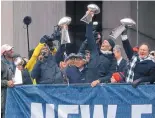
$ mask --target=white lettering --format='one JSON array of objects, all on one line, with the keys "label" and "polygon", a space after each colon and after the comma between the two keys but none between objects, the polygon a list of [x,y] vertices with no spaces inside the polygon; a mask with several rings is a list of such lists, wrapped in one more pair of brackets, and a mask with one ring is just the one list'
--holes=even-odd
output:
[{"label": "white lettering", "polygon": [[108,109],[107,118],[116,118],[117,105],[108,105]]},{"label": "white lettering", "polygon": [[31,106],[31,118],[43,118],[43,114],[42,105],[41,103],[32,103]]},{"label": "white lettering", "polygon": [[[104,118],[103,107],[102,105],[95,105],[94,107],[94,111],[93,118]],[[108,107],[107,118],[115,118],[116,117],[117,105],[108,105]]]},{"label": "white lettering", "polygon": [[93,118],[104,118],[103,107],[103,105],[95,105],[94,108]]},{"label": "white lettering", "polygon": [[152,111],[152,105],[151,104],[147,104],[145,105],[132,105],[132,118],[141,118],[141,114],[143,114],[150,113],[151,115]]},{"label": "white lettering", "polygon": [[55,118],[54,105],[55,104],[46,104],[46,118]]},{"label": "white lettering", "polygon": [[68,114],[78,114],[79,113],[78,106],[79,105],[59,105],[58,108],[58,118],[67,118],[68,116]]},{"label": "white lettering", "polygon": [[[58,118],[68,118],[68,115],[71,114],[77,114],[81,113],[81,118],[90,118],[90,115],[92,118],[92,116],[89,114],[93,112],[93,117],[94,118],[104,118],[103,105],[94,105],[94,112],[90,110],[90,105],[63,105],[58,105]],[[152,114],[152,105],[150,104],[145,104],[143,105],[132,105],[131,108],[131,118],[141,118],[141,114]],[[44,116],[43,112],[42,103],[31,103],[31,118],[44,118]],[[46,104],[46,109],[45,118],[55,118],[54,105],[55,104]],[[105,118],[116,118],[117,106],[118,105],[108,105],[107,113],[107,117]],[[79,106],[80,106],[80,113],[79,110]]]},{"label": "white lettering", "polygon": [[81,108],[80,112],[81,110],[81,118],[90,118],[90,110],[89,105],[80,105],[80,110]]}]

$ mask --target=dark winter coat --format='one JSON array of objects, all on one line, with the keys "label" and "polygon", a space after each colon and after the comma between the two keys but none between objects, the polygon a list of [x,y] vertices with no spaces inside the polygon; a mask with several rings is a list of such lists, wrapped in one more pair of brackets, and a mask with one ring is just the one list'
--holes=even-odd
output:
[{"label": "dark winter coat", "polygon": [[118,66],[117,64],[116,71],[117,72],[124,72],[126,70],[127,66],[127,61],[124,59],[123,58]]},{"label": "dark winter coat", "polygon": [[23,85],[24,84],[33,84],[31,79],[30,74],[27,69],[24,69],[22,72]]},{"label": "dark winter coat", "polygon": [[98,79],[102,82],[108,81],[109,83],[110,81],[110,79],[112,75],[112,73],[116,71],[116,63],[117,63],[115,58],[113,54],[103,54],[101,53],[99,54],[94,37],[92,32],[93,30],[92,23],[88,24],[87,23],[86,30],[86,37],[88,41],[88,46],[90,50],[91,54],[91,58],[89,63],[88,64],[88,70],[86,74],[86,76],[87,82],[91,82]]},{"label": "dark winter coat", "polygon": [[74,66],[68,66],[66,69],[66,73],[67,77],[69,80],[69,82],[70,84],[75,83],[85,83],[85,78],[86,80],[85,73],[87,70],[87,69],[85,66],[84,69],[80,72],[78,68]]},{"label": "dark winter coat", "polygon": [[12,79],[11,73],[10,73],[8,68],[6,64],[2,61],[1,62],[1,113],[3,113],[4,115],[5,109],[5,105],[6,97],[7,83],[8,81]]},{"label": "dark winter coat", "polygon": [[62,74],[55,60],[55,57],[50,54],[49,55],[47,58],[45,58],[43,62],[42,62],[38,60],[33,69],[31,73],[31,77],[36,79],[37,83],[40,84],[53,84],[62,83],[63,79],[62,78]]},{"label": "dark winter coat", "polygon": [[36,79],[37,83],[40,84],[58,84],[63,83],[63,78],[62,73],[59,67],[58,68],[58,64],[61,63],[59,62],[63,60],[63,54],[65,50],[65,45],[61,45],[58,50],[56,54],[54,55],[56,56],[52,56],[50,53],[49,56],[46,58],[45,58],[43,62],[42,62],[38,60],[36,64],[31,73],[31,77]]},{"label": "dark winter coat", "polygon": [[9,69],[9,71],[13,76],[15,73],[16,67],[14,63],[15,62],[11,62],[7,60],[4,56],[1,56],[1,61],[4,61],[2,62],[6,64],[8,69]]},{"label": "dark winter coat", "polygon": [[[144,82],[155,82],[155,63],[151,60],[146,60],[144,61],[137,61],[136,65],[134,69],[134,76],[133,80],[140,79],[140,77],[143,81]],[[134,53],[128,39],[124,41],[122,41],[124,49],[130,61],[132,58],[133,55],[134,57]]]}]

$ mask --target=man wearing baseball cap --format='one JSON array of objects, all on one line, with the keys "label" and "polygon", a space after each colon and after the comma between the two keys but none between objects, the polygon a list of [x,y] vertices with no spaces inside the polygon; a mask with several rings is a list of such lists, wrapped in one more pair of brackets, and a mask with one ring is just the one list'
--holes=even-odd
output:
[{"label": "man wearing baseball cap", "polygon": [[12,81],[12,77],[14,74],[15,70],[15,66],[13,62],[13,47],[7,44],[5,44],[1,46],[1,95],[2,93],[1,98],[1,117],[4,117],[5,113],[5,105],[6,95],[6,91],[7,87],[12,87],[14,86],[14,82]]},{"label": "man wearing baseball cap", "polygon": [[10,46],[9,44],[5,44],[1,46],[1,54],[5,54],[4,53],[11,50],[12,48],[13,50],[13,46]]},{"label": "man wearing baseball cap", "polygon": [[16,68],[14,63],[13,60],[14,53],[13,48],[14,47],[9,45],[9,44],[5,44],[1,46],[1,59],[6,65],[7,63],[7,66],[12,74],[16,73],[15,72],[15,68]]},{"label": "man wearing baseball cap", "polygon": [[66,71],[66,74],[69,80],[69,83],[85,83],[85,72],[87,71],[86,64],[87,63],[86,60],[85,56],[81,53],[77,53],[79,54],[74,55],[74,65],[72,66],[68,66],[65,71]]}]

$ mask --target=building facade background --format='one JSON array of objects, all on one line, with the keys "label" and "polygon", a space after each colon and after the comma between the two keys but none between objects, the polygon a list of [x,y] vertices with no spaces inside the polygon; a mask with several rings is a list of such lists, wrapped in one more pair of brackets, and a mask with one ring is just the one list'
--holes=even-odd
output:
[{"label": "building facade background", "polygon": [[[66,5],[66,1],[2,1],[1,4],[2,9],[1,14],[1,45],[6,43],[14,46],[15,52],[16,52],[22,55],[20,56],[28,56],[27,45],[27,33],[23,22],[23,18],[26,16],[31,16],[32,18],[32,22],[29,26],[30,49],[33,49],[38,43],[41,37],[46,34],[51,35],[54,29],[54,26],[58,23],[59,19],[66,15]],[[145,42],[149,44],[151,50],[155,50],[155,2],[153,1],[145,2],[147,1],[139,1],[138,3],[138,10],[137,8],[137,2],[135,1],[103,1],[102,4],[102,8],[101,12],[102,16],[102,27],[103,31],[102,33],[105,39],[106,38],[107,38],[112,29],[115,28],[120,25],[120,19],[127,17],[130,17],[135,20],[138,25],[139,34],[138,35],[138,45],[139,45],[143,42]],[[135,29],[129,31],[129,38],[132,45],[132,46],[136,46],[137,44],[137,35],[136,28],[133,28]],[[120,37],[114,42],[121,45],[121,42]],[[138,16],[138,23],[137,20],[137,14]],[[124,52],[123,55],[125,56]],[[85,13],[85,11],[82,12]],[[78,1],[81,2],[83,1]]]}]

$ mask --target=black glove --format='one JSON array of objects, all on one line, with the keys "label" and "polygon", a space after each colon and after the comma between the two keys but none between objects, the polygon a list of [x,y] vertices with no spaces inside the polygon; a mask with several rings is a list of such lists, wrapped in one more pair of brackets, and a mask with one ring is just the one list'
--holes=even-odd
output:
[{"label": "black glove", "polygon": [[56,40],[60,41],[61,37],[61,30],[58,26],[56,30],[54,30],[54,33],[50,36],[55,40]]},{"label": "black glove", "polygon": [[132,87],[135,88],[141,83],[143,82],[142,78],[140,78],[138,79],[133,81],[132,83]]},{"label": "black glove", "polygon": [[40,39],[40,43],[45,43],[50,40],[52,40],[52,38],[50,36],[46,35],[45,35]]}]

